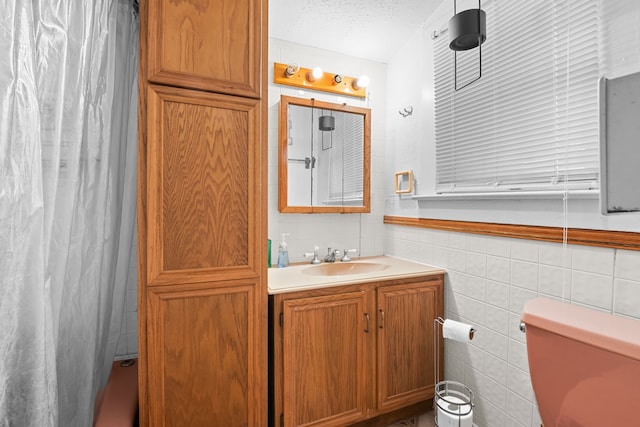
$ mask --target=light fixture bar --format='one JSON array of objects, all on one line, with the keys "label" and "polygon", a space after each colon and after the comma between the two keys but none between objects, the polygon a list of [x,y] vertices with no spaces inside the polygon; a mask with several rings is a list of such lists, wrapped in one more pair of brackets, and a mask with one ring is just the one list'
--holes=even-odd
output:
[{"label": "light fixture bar", "polygon": [[308,77],[314,69],[298,67],[295,72],[288,75],[287,70],[291,71],[294,67],[288,64],[274,63],[274,83],[292,86],[307,89],[334,93],[362,98],[366,98],[366,87],[361,87],[356,84],[358,78],[346,76],[336,73],[323,72],[321,76],[316,78],[311,82]]}]

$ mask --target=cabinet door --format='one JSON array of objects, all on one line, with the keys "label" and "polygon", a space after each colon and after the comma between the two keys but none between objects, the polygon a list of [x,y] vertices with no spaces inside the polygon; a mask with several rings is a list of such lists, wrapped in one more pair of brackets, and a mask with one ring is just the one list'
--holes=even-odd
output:
[{"label": "cabinet door", "polygon": [[434,318],[442,315],[443,306],[442,299],[442,280],[419,283],[380,287],[377,292],[378,314],[378,409],[383,412],[395,409],[434,397]]},{"label": "cabinet door", "polygon": [[260,232],[261,216],[259,191],[261,180],[259,157],[260,104],[257,100],[168,87],[148,85],[147,147],[145,152],[146,168],[147,249],[146,282],[149,286],[259,277],[261,267],[258,263],[264,243]]},{"label": "cabinet door", "polygon": [[366,292],[353,292],[343,294],[288,300],[283,302],[283,307],[284,423],[285,427],[318,425],[329,426],[342,426],[366,418],[367,395],[366,371],[368,356],[366,351],[367,331]]},{"label": "cabinet door", "polygon": [[176,287],[161,287],[147,288],[147,339],[146,356],[148,389],[146,420],[148,426],[187,426],[191,427],[232,426],[259,426],[264,425],[260,402],[263,397],[261,378],[255,367],[261,366],[262,328],[260,319],[256,317],[257,305],[262,303],[261,289],[257,284],[246,281],[223,286],[210,283]]},{"label": "cabinet door", "polygon": [[147,78],[149,82],[257,98],[260,98],[261,58],[262,33],[266,34],[266,0],[188,0],[182,1],[150,0],[141,3],[143,14],[146,10],[148,18]]}]

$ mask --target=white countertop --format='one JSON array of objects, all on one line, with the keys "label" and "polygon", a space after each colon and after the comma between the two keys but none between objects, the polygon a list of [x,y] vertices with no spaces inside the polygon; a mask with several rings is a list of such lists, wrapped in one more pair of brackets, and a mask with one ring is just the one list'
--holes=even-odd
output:
[{"label": "white countertop", "polygon": [[345,264],[372,263],[385,265],[381,270],[362,273],[337,275],[309,275],[310,270],[318,266],[306,263],[294,265],[284,268],[268,268],[268,294],[274,294],[343,285],[362,283],[378,279],[388,279],[415,277],[427,274],[436,274],[445,273],[444,269],[389,256],[359,258]]}]

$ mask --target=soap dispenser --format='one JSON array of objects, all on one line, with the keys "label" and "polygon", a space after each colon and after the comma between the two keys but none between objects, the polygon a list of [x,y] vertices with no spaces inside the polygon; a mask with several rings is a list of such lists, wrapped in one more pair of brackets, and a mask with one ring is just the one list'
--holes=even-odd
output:
[{"label": "soap dispenser", "polygon": [[285,242],[285,238],[289,233],[282,233],[282,236],[278,251],[277,266],[279,268],[283,268],[289,266],[289,261],[287,243]]}]

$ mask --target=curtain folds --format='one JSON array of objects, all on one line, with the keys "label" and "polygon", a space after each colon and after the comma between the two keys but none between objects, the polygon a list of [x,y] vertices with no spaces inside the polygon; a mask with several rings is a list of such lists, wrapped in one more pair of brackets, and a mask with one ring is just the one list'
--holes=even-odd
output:
[{"label": "curtain folds", "polygon": [[66,0],[4,0],[0,31],[0,107],[0,325],[0,426],[91,426],[94,395],[107,381],[124,313],[124,298],[135,228],[137,64],[138,21],[129,0],[105,0],[85,2]]}]

